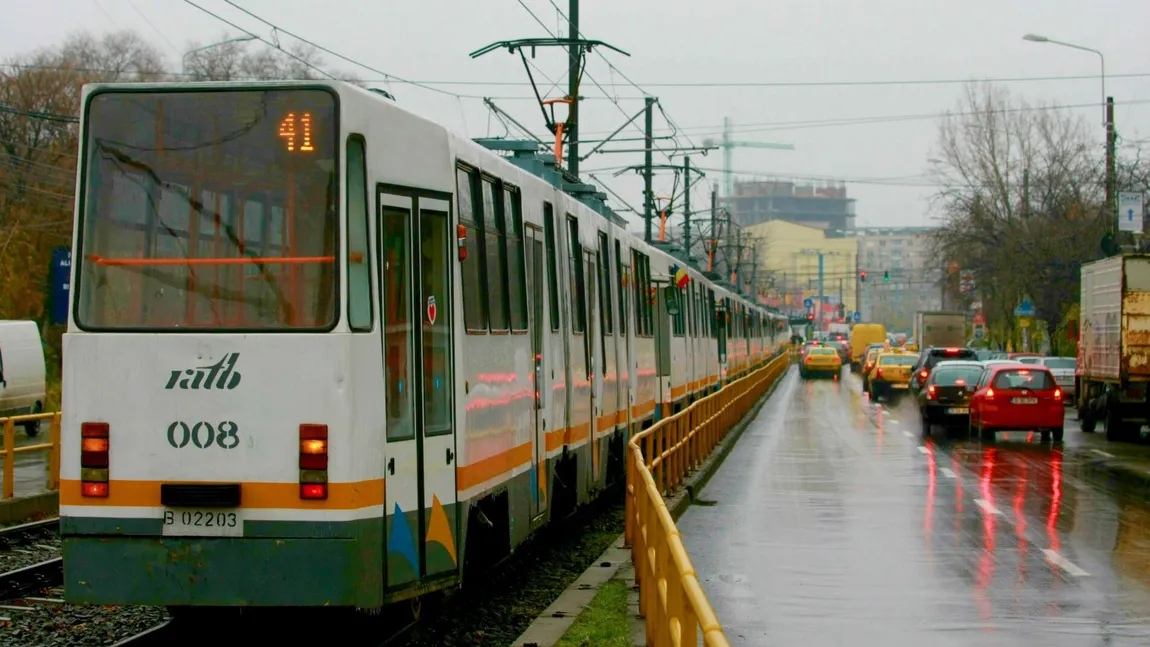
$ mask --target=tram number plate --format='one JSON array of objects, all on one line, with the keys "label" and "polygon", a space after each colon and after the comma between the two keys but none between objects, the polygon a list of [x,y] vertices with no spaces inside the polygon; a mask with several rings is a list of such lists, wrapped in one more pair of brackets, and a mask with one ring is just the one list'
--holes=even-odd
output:
[{"label": "tram number plate", "polygon": [[1012,398],[1012,404],[1027,405],[1037,404],[1037,398]]},{"label": "tram number plate", "polygon": [[217,509],[169,508],[164,510],[163,523],[163,536],[198,536],[243,537],[243,518],[237,510]]},{"label": "tram number plate", "polygon": [[947,414],[957,414],[955,415],[964,414],[968,414],[970,410],[966,407],[955,407],[947,409]]}]

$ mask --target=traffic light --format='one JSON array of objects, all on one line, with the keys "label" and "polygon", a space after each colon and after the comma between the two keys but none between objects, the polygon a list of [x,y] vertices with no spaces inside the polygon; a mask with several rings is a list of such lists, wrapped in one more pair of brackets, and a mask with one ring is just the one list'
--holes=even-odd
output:
[{"label": "traffic light", "polygon": [[859,272],[859,277],[861,282],[865,282],[867,274],[865,270],[863,270]]},{"label": "traffic light", "polygon": [[889,277],[889,271],[884,271],[884,276],[883,278],[884,282],[889,282],[890,278]]},{"label": "traffic light", "polygon": [[815,320],[814,319],[814,313],[808,313],[807,315],[807,319],[811,321]]}]

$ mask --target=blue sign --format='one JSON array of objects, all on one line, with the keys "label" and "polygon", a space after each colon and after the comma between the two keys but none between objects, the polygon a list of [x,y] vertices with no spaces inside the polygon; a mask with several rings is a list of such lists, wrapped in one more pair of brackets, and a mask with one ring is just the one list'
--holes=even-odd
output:
[{"label": "blue sign", "polygon": [[857,323],[861,321],[861,312],[856,311],[853,315],[853,319],[855,323]]},{"label": "blue sign", "polygon": [[1015,317],[1033,317],[1035,314],[1035,306],[1027,299],[1023,299],[1019,306],[1015,308],[1014,313]]},{"label": "blue sign", "polygon": [[67,320],[70,291],[71,257],[71,250],[67,247],[56,247],[53,252],[50,270],[49,322],[56,325],[65,324]]},{"label": "blue sign", "polygon": [[813,307],[813,300],[809,297],[804,299],[803,304],[804,308],[809,308]]}]

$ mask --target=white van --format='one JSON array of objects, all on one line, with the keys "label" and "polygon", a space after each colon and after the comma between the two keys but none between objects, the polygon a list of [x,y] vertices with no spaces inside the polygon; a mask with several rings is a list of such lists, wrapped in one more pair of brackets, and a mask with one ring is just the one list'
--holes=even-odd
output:
[{"label": "white van", "polygon": [[[43,412],[46,395],[46,372],[43,348],[37,323],[33,321],[0,320],[0,417]],[[26,433],[30,436],[36,435],[40,425],[35,421],[24,423]]]}]

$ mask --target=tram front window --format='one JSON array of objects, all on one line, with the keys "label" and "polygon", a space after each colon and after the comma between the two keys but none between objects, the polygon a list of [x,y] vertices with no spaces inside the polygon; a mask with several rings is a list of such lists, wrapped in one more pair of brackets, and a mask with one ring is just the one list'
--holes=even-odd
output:
[{"label": "tram front window", "polygon": [[105,91],[92,96],[86,109],[78,281],[77,320],[88,329],[166,329],[298,330],[331,328],[337,319],[339,208],[337,103],[333,94],[316,89],[217,91]]}]

